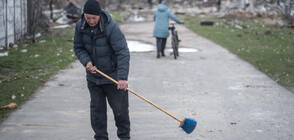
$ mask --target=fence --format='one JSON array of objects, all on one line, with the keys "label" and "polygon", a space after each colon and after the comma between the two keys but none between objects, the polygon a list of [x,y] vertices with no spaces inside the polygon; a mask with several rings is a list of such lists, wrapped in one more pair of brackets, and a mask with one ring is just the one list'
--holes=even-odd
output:
[{"label": "fence", "polygon": [[0,46],[5,46],[7,47],[10,43],[14,43],[23,37],[24,35],[27,31],[27,0],[0,0]]}]

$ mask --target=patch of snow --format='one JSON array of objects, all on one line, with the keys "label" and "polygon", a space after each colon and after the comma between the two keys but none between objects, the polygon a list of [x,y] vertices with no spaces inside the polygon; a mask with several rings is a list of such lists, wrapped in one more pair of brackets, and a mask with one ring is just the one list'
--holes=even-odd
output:
[{"label": "patch of snow", "polygon": [[19,51],[22,53],[26,53],[27,51],[27,49],[23,49]]},{"label": "patch of snow", "polygon": [[7,56],[8,56],[8,52],[7,51],[3,53],[0,53],[0,57]]},{"label": "patch of snow", "polygon": [[56,29],[64,29],[72,27],[71,26],[67,24],[63,25],[53,26],[49,28]]},{"label": "patch of snow", "polygon": [[16,48],[18,48],[18,46],[19,45],[15,44],[13,46],[14,50]]},{"label": "patch of snow", "polygon": [[135,15],[130,17],[127,21],[132,22],[141,22],[146,20],[144,17],[138,16],[138,13],[137,15],[138,11],[134,11],[134,13]]},{"label": "patch of snow", "polygon": [[56,22],[56,23],[61,24],[66,24],[72,21],[68,18],[67,18],[65,14],[63,14],[62,17],[59,18]]},{"label": "patch of snow", "polygon": [[[148,52],[155,51],[157,50],[156,46],[149,44],[138,41],[129,41],[128,39],[127,44],[128,42],[128,47],[131,53],[132,52]],[[179,52],[181,53],[194,52],[199,52],[199,50],[191,48],[179,48]],[[173,50],[169,48],[170,49],[166,49],[167,52],[172,52]]]},{"label": "patch of snow", "polygon": [[45,40],[40,40],[39,43],[45,43],[47,41]]},{"label": "patch of snow", "polygon": [[144,43],[137,41],[127,41],[129,50],[131,52],[145,52],[156,51],[156,47],[153,45]]},{"label": "patch of snow", "polygon": [[[181,53],[192,52],[199,52],[199,50],[191,48],[180,48],[177,50]],[[165,49],[169,52],[172,52],[174,50],[170,49]]]},{"label": "patch of snow", "polygon": [[131,22],[140,22],[145,21],[145,18],[143,17],[133,16],[129,18],[128,21]]},{"label": "patch of snow", "polygon": [[[41,33],[37,33],[36,35],[35,33],[35,38],[37,38],[41,37]],[[34,37],[33,35],[29,36],[26,36],[26,39],[30,39]]]}]

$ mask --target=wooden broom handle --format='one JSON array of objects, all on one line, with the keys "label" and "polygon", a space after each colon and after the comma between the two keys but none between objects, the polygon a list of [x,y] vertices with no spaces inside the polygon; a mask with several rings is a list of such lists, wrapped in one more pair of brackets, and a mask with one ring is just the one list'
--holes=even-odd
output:
[{"label": "wooden broom handle", "polygon": [[[125,90],[127,90],[135,95],[140,98],[152,105],[166,114],[173,118],[181,123],[182,123],[182,121],[171,114],[163,109],[157,105],[153,103],[149,100],[145,98],[139,94],[132,90],[128,88]],[[118,84],[118,82],[112,78],[100,71],[101,70],[96,69],[97,72],[103,76],[110,80],[116,84]]]}]

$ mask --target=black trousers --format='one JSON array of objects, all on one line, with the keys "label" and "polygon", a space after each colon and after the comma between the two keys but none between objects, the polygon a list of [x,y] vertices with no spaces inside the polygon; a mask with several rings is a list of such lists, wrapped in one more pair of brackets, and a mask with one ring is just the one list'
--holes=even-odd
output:
[{"label": "black trousers", "polygon": [[165,45],[166,47],[166,42],[167,38],[156,38],[157,52],[158,53],[162,52],[160,53],[163,55],[164,55]]},{"label": "black trousers", "polygon": [[88,88],[90,92],[91,97],[90,108],[91,121],[91,125],[95,133],[94,139],[99,140],[108,140],[107,123],[107,106],[106,102],[108,101],[109,104],[112,109],[114,116],[115,120],[115,124],[117,128],[117,136],[122,140],[129,140],[130,138],[130,127],[129,112],[128,108],[129,106],[128,95],[128,91],[120,90],[117,89],[117,85],[113,84],[97,85],[95,83],[88,80]]}]

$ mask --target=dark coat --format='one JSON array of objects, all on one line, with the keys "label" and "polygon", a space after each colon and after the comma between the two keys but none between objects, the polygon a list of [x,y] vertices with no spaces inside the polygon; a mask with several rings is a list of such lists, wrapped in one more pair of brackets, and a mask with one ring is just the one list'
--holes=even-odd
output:
[{"label": "dark coat", "polygon": [[[81,19],[77,22],[75,30],[74,41],[74,50],[77,57],[82,64],[82,65],[86,66],[88,62],[92,62],[98,69],[106,74],[116,80],[127,80],[129,71],[129,67],[130,55],[126,40],[123,34],[120,30],[117,24],[111,17],[107,11],[103,11],[100,17],[99,23],[94,27],[90,27],[85,20],[83,14]],[[99,73],[93,74],[86,70],[87,75],[87,79],[94,82],[98,85],[112,83],[111,81],[98,74]]]}]

